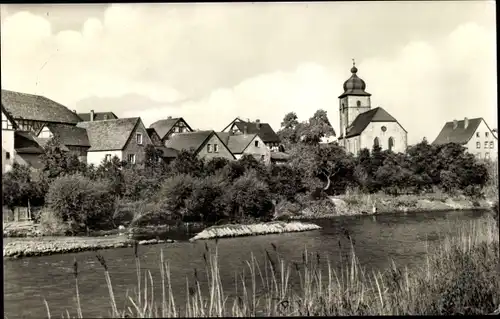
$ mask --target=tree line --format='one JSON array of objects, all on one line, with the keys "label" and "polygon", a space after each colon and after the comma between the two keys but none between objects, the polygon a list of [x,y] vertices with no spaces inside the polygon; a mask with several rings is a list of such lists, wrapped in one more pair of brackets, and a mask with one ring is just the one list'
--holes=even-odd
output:
[{"label": "tree line", "polygon": [[[2,176],[2,194],[4,202],[9,208],[31,205],[45,207],[38,219],[49,223],[62,224],[64,231],[80,232],[84,230],[113,228],[122,223],[161,223],[171,221],[197,221],[211,223],[219,221],[268,220],[273,217],[274,209],[279,203],[297,203],[305,205],[315,200],[323,200],[325,196],[345,193],[349,188],[365,193],[383,192],[390,195],[407,194],[420,194],[437,190],[448,193],[479,197],[490,176],[487,164],[479,161],[462,146],[454,143],[437,146],[422,142],[408,147],[407,153],[395,153],[375,147],[371,150],[363,149],[356,158],[336,143],[320,144],[321,138],[333,134],[324,110],[319,110],[307,121],[300,123],[294,113],[287,114],[278,132],[291,158],[286,165],[266,165],[247,154],[237,161],[231,161],[221,158],[206,160],[199,158],[191,151],[182,151],[177,158],[167,164],[160,159],[161,153],[152,146],[147,146],[145,163],[132,165],[115,157],[96,166],[80,162],[76,155],[63,151],[57,138],[50,140],[41,158],[42,168],[36,172],[25,166],[15,163],[11,170]],[[121,209],[128,205],[129,211]]]}]

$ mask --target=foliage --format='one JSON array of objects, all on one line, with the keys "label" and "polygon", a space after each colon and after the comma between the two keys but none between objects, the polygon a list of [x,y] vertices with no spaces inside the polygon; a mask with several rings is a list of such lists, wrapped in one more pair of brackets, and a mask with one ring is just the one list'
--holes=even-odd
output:
[{"label": "foliage", "polygon": [[182,150],[178,155],[169,165],[169,171],[175,174],[183,174],[190,175],[194,177],[199,177],[203,176],[204,166],[204,161],[198,157],[194,150]]},{"label": "foliage", "polygon": [[31,205],[37,206],[43,204],[44,198],[44,182],[39,180],[34,180],[33,173],[28,166],[23,165],[16,163],[14,163],[11,170],[2,176],[2,192],[3,204],[12,209],[16,206],[28,206],[28,202],[29,200]]},{"label": "foliage", "polygon": [[211,177],[194,179],[193,182],[194,182],[191,195],[187,198],[185,203],[187,212],[190,220],[195,221],[215,222],[223,218],[227,208],[227,204],[224,199],[224,193],[227,187],[226,183],[218,176],[209,176]]},{"label": "foliage", "polygon": [[80,174],[68,176],[63,176],[59,177],[51,183],[47,196],[47,200],[50,210],[65,222],[69,223],[73,231],[82,231],[86,229],[94,229],[110,227],[112,224],[112,217],[115,207],[115,197],[109,187],[109,183],[92,181]]},{"label": "foliage", "polygon": [[157,201],[160,205],[161,211],[167,214],[171,214],[174,219],[182,219],[186,214],[186,200],[191,196],[196,180],[191,175],[183,174],[179,174],[167,178],[162,184],[156,196]]},{"label": "foliage", "polygon": [[52,137],[44,147],[44,153],[40,156],[43,166],[42,170],[50,180],[65,174],[73,174],[79,172],[85,172],[86,166],[84,163],[80,162],[76,154],[65,150],[58,137]]},{"label": "foliage", "polygon": [[71,231],[69,223],[64,221],[62,217],[58,214],[51,210],[45,209],[40,213],[40,230],[43,235],[48,236],[62,236],[67,235]]}]

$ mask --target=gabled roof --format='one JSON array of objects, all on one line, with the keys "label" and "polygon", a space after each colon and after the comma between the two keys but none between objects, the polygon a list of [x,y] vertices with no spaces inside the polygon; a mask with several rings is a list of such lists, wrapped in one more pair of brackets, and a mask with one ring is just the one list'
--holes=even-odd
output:
[{"label": "gabled roof", "polygon": [[22,154],[43,154],[44,152],[43,147],[39,143],[35,137],[29,132],[25,131],[14,131],[14,148],[17,153]]},{"label": "gabled roof", "polygon": [[[361,134],[371,122],[395,122],[399,124],[397,120],[391,115],[381,107],[377,107],[366,112],[359,114],[355,119],[347,130],[346,138],[348,138],[356,136]],[[339,139],[345,138],[344,137],[343,131]]]},{"label": "gabled roof", "polygon": [[258,134],[232,134],[228,132],[218,132],[216,133],[219,137],[233,154],[242,154],[252,141]]},{"label": "gabled roof", "polygon": [[212,135],[215,134],[214,131],[196,131],[198,132],[177,133],[172,136],[165,143],[166,148],[172,148],[179,151],[183,150],[187,150],[194,149],[196,153]]},{"label": "gabled roof", "polygon": [[77,126],[86,129],[89,142],[91,147],[88,151],[122,150],[125,146],[134,130],[140,121],[140,117],[134,117],[132,118],[126,118],[110,120],[81,122],[77,124]]},{"label": "gabled roof", "polygon": [[[118,119],[118,117],[112,112],[95,112],[94,115],[94,119],[92,120],[96,121],[105,120]],[[82,120],[83,121],[90,121],[91,113],[79,113],[77,114]]]},{"label": "gabled roof", "polygon": [[192,132],[191,128],[183,118],[166,118],[168,119],[159,120],[153,123],[148,127],[150,128],[154,128],[162,140],[165,137],[179,121],[183,121]]},{"label": "gabled roof", "polygon": [[432,144],[442,144],[451,143],[466,144],[472,138],[474,133],[477,129],[483,119],[481,118],[475,118],[471,119],[468,119],[468,125],[466,129],[464,124],[465,120],[457,121],[457,128],[453,129],[454,125],[454,121],[446,122],[441,131],[436,138]]},{"label": "gabled roof", "polygon": [[81,120],[78,115],[61,104],[42,96],[23,93],[6,90],[2,90],[1,98],[1,102],[7,112],[15,119],[23,119],[39,121],[75,124],[82,121]]},{"label": "gabled roof", "polygon": [[72,125],[50,123],[45,126],[54,134],[52,135],[57,136],[60,141],[63,145],[73,146],[77,146],[90,147],[90,145],[86,129]]},{"label": "gabled roof", "polygon": [[[154,128],[146,128],[146,131],[152,142],[157,146],[163,146],[163,144],[160,137]],[[156,139],[157,137],[158,143],[155,144],[155,141]],[[154,137],[156,136],[156,138]]]},{"label": "gabled roof", "polygon": [[273,129],[268,123],[256,122],[252,122],[244,121],[238,118],[234,119],[223,131],[230,127],[234,124],[236,125],[239,131],[244,132],[246,127],[247,134],[257,134],[261,138],[264,143],[279,143],[280,139]]}]

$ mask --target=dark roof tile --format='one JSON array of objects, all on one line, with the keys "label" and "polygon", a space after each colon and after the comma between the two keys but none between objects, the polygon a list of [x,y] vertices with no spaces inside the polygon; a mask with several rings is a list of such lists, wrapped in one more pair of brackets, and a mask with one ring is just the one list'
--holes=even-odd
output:
[{"label": "dark roof tile", "polygon": [[81,121],[80,117],[63,105],[42,96],[35,95],[17,92],[6,90],[2,90],[1,101],[7,112],[15,119],[21,119],[19,118],[30,120],[75,124]]},{"label": "dark roof tile", "polygon": [[197,132],[177,133],[173,135],[165,142],[165,147],[172,148],[179,151],[184,150],[188,150],[193,149],[196,151],[200,148],[207,139],[212,135],[213,131],[195,131]]},{"label": "dark roof tile", "polygon": [[248,146],[257,134],[232,134],[228,132],[216,132],[219,137],[229,149],[233,154],[241,154]]},{"label": "dark roof tile", "polygon": [[240,120],[234,122],[239,130],[243,133],[246,127],[247,134],[257,134],[261,138],[264,143],[279,143],[280,139],[271,126],[267,123],[262,123],[248,122]]},{"label": "dark roof tile", "polygon": [[471,138],[483,119],[481,118],[474,118],[472,119],[468,119],[469,124],[466,129],[464,124],[465,120],[457,121],[457,128],[453,129],[454,125],[453,121],[445,123],[445,124],[433,143],[434,145],[450,143],[466,144]]},{"label": "dark roof tile", "polygon": [[80,122],[77,126],[86,129],[89,142],[91,146],[89,151],[121,150],[124,148],[134,129],[140,120],[137,116],[133,118],[126,118],[111,120]]},{"label": "dark roof tile", "polygon": [[[117,119],[119,118],[112,112],[95,112],[94,115],[94,121]],[[76,114],[83,120],[81,121],[90,121],[90,117],[91,113],[80,113]]]},{"label": "dark roof tile", "polygon": [[[397,120],[381,107],[377,107],[366,112],[359,114],[355,119],[347,130],[347,135],[346,133],[347,138],[356,136],[361,134],[371,122],[397,122]],[[342,133],[339,139],[343,138],[344,132],[340,132]]]},{"label": "dark roof tile", "polygon": [[46,125],[52,133],[59,138],[62,144],[70,146],[77,146],[90,147],[90,145],[86,129],[72,125],[58,124],[51,123]]}]

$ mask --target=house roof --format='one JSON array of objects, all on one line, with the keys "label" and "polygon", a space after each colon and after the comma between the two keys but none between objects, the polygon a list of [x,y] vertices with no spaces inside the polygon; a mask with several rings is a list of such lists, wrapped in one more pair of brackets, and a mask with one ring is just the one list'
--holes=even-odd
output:
[{"label": "house roof", "polygon": [[244,151],[249,145],[252,141],[258,134],[232,134],[228,132],[216,132],[219,137],[233,154],[240,154],[244,152]]},{"label": "house roof", "polygon": [[190,130],[192,130],[187,123],[183,118],[166,118],[168,119],[159,120],[153,123],[148,127],[150,128],[154,128],[162,140],[165,136],[166,136],[179,121],[183,121]]},{"label": "house roof", "polygon": [[[47,144],[51,139],[52,138],[44,138],[34,137],[34,138],[41,147],[45,148]],[[60,146],[60,149],[64,151],[69,151],[69,150],[63,142]]]},{"label": "house roof", "polygon": [[87,151],[122,150],[125,146],[136,126],[140,122],[140,117],[135,117],[131,118],[126,118],[110,120],[94,121],[80,122],[76,126],[86,129],[91,148]]},{"label": "house roof", "polygon": [[257,134],[261,138],[264,143],[279,143],[280,139],[271,126],[267,123],[247,122],[237,118],[233,122],[241,132],[244,132],[246,127],[247,134]]},{"label": "house roof", "polygon": [[35,137],[29,132],[25,131],[14,131],[14,148],[17,153],[22,154],[44,154],[43,147],[39,143]]},{"label": "house roof", "polygon": [[162,155],[160,155],[164,158],[176,158],[179,152],[178,150],[168,147],[162,146],[156,146],[156,150],[157,149],[162,151]]},{"label": "house roof", "polygon": [[46,125],[53,134],[58,137],[60,141],[63,145],[76,146],[90,147],[90,145],[86,129],[81,127],[79,127],[72,125],[50,123]]},{"label": "house roof", "polygon": [[468,142],[472,138],[474,133],[477,129],[483,119],[481,118],[474,118],[472,119],[468,119],[469,124],[466,129],[464,124],[465,120],[457,121],[457,128],[453,129],[454,125],[454,121],[446,122],[442,129],[432,144],[440,144],[453,143],[464,144]]},{"label": "house roof", "polygon": [[[92,120],[96,121],[105,120],[118,119],[118,117],[112,112],[95,112],[94,115],[94,119]],[[90,112],[88,113],[80,113],[76,114],[83,120],[81,121],[90,121],[91,114]]]},{"label": "house roof", "polygon": [[[357,136],[361,134],[371,122],[398,122],[395,118],[382,108],[381,107],[377,107],[366,112],[359,114],[355,119],[347,130],[346,138]],[[344,134],[340,134],[342,135],[338,138],[342,139]]]},{"label": "house roof", "polygon": [[6,90],[2,90],[1,98],[1,102],[7,112],[15,119],[22,119],[61,123],[68,123],[75,124],[82,121],[81,120],[78,115],[70,110],[65,106],[47,98],[42,96],[23,93]]},{"label": "house roof", "polygon": [[208,140],[214,133],[214,131],[197,131],[195,132],[177,133],[173,135],[165,142],[165,146],[179,151],[182,150],[188,150],[193,149],[197,151],[202,147],[206,140]]}]

